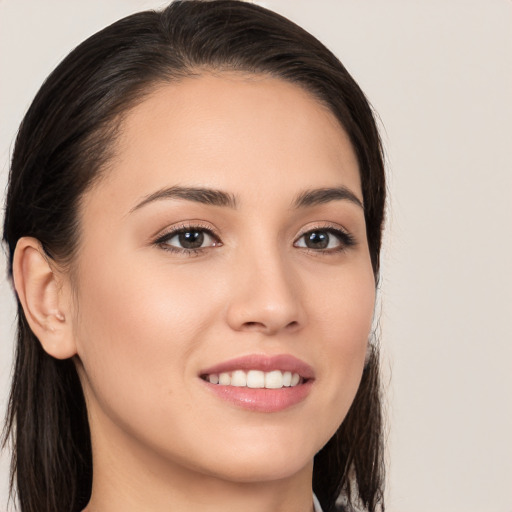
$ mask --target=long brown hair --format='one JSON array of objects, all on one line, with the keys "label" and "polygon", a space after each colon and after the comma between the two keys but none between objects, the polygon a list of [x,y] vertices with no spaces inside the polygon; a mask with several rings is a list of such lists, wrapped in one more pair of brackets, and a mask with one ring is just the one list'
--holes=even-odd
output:
[{"label": "long brown hair", "polygon": [[[175,81],[205,70],[231,70],[271,75],[301,86],[331,110],[349,135],[358,159],[365,207],[366,230],[376,283],[378,279],[385,196],[385,179],[381,144],[371,108],[360,88],[337,58],[314,37],[284,17],[256,5],[232,0],[174,2],[161,12],[149,11],[128,16],[95,34],[72,51],[44,82],[21,124],[12,155],[3,237],[10,256],[10,274],[15,246],[21,236],[37,237],[49,257],[63,263],[72,262],[80,231],[77,216],[79,199],[106,167],[122,114],[139,102],[158,83]],[[29,327],[18,300],[18,337],[14,373],[3,442],[11,438],[13,446],[11,486],[16,487],[21,512],[80,511],[87,503],[91,493],[92,457],[86,406],[73,360],[57,360],[46,354]],[[359,506],[370,512],[383,508],[382,416],[380,400],[378,346],[373,342],[356,398],[338,431],[314,459],[313,488],[326,512],[332,512],[341,499],[345,511]]]}]

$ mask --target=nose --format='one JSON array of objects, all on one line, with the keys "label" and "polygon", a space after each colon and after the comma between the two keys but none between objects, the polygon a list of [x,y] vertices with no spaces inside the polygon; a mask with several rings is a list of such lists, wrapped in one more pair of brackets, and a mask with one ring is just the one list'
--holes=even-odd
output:
[{"label": "nose", "polygon": [[277,252],[268,251],[264,254],[259,250],[259,255],[242,255],[232,270],[232,280],[231,295],[227,310],[227,322],[232,329],[238,331],[255,331],[268,335],[272,335],[282,332],[293,332],[302,328],[307,320],[301,297],[301,287],[299,277]]}]

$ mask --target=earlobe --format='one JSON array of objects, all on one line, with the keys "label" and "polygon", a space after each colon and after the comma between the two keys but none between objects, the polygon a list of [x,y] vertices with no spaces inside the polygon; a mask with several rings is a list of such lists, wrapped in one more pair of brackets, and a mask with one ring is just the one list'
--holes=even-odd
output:
[{"label": "earlobe", "polygon": [[16,291],[31,329],[41,343],[44,350],[50,355],[59,359],[69,358],[76,354],[76,347],[72,327],[69,300],[63,292],[63,285],[61,276],[54,270],[39,241],[31,237],[23,237],[18,242],[15,250],[13,262],[13,278]]}]

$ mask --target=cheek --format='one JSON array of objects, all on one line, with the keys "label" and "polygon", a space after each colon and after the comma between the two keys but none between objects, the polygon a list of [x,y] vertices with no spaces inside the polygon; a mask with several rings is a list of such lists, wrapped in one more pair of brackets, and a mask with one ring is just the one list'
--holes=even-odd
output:
[{"label": "cheek", "polygon": [[312,320],[318,323],[319,328],[322,332],[321,338],[326,340],[330,350],[356,354],[365,349],[372,323],[375,303],[375,285],[371,266],[364,261],[344,268],[340,272],[331,274],[330,279],[324,279],[312,293],[312,297],[317,299],[311,304],[314,310],[311,314]]},{"label": "cheek", "polygon": [[373,319],[375,299],[375,286],[372,270],[363,268],[342,275],[329,284],[329,288],[323,292],[323,300],[317,302],[315,307],[316,329],[319,339],[323,340],[322,349],[318,346],[318,356],[325,371],[320,375],[321,383],[325,387],[328,404],[327,408],[331,413],[330,417],[332,434],[344,418],[356,394],[361,378]]},{"label": "cheek", "polygon": [[[83,269],[82,274],[88,278],[80,283],[79,289],[76,336],[79,356],[84,366],[88,382],[98,399],[116,401],[116,408],[125,400],[133,405],[141,397],[143,402],[150,395],[155,402],[159,395],[171,393],[173,380],[181,378],[187,370],[187,353],[194,347],[195,341],[201,331],[204,317],[196,313],[201,300],[206,301],[204,295],[197,294],[194,287],[188,287],[165,272],[151,272],[143,265],[125,265],[119,261]],[[136,266],[137,272],[131,269]]]}]

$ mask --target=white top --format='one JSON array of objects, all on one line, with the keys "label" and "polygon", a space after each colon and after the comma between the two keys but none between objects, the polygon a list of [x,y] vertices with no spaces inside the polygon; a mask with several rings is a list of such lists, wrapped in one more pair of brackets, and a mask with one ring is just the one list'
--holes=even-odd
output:
[{"label": "white top", "polygon": [[320,504],[315,494],[313,492],[313,500],[314,508],[314,512],[323,512]]}]

